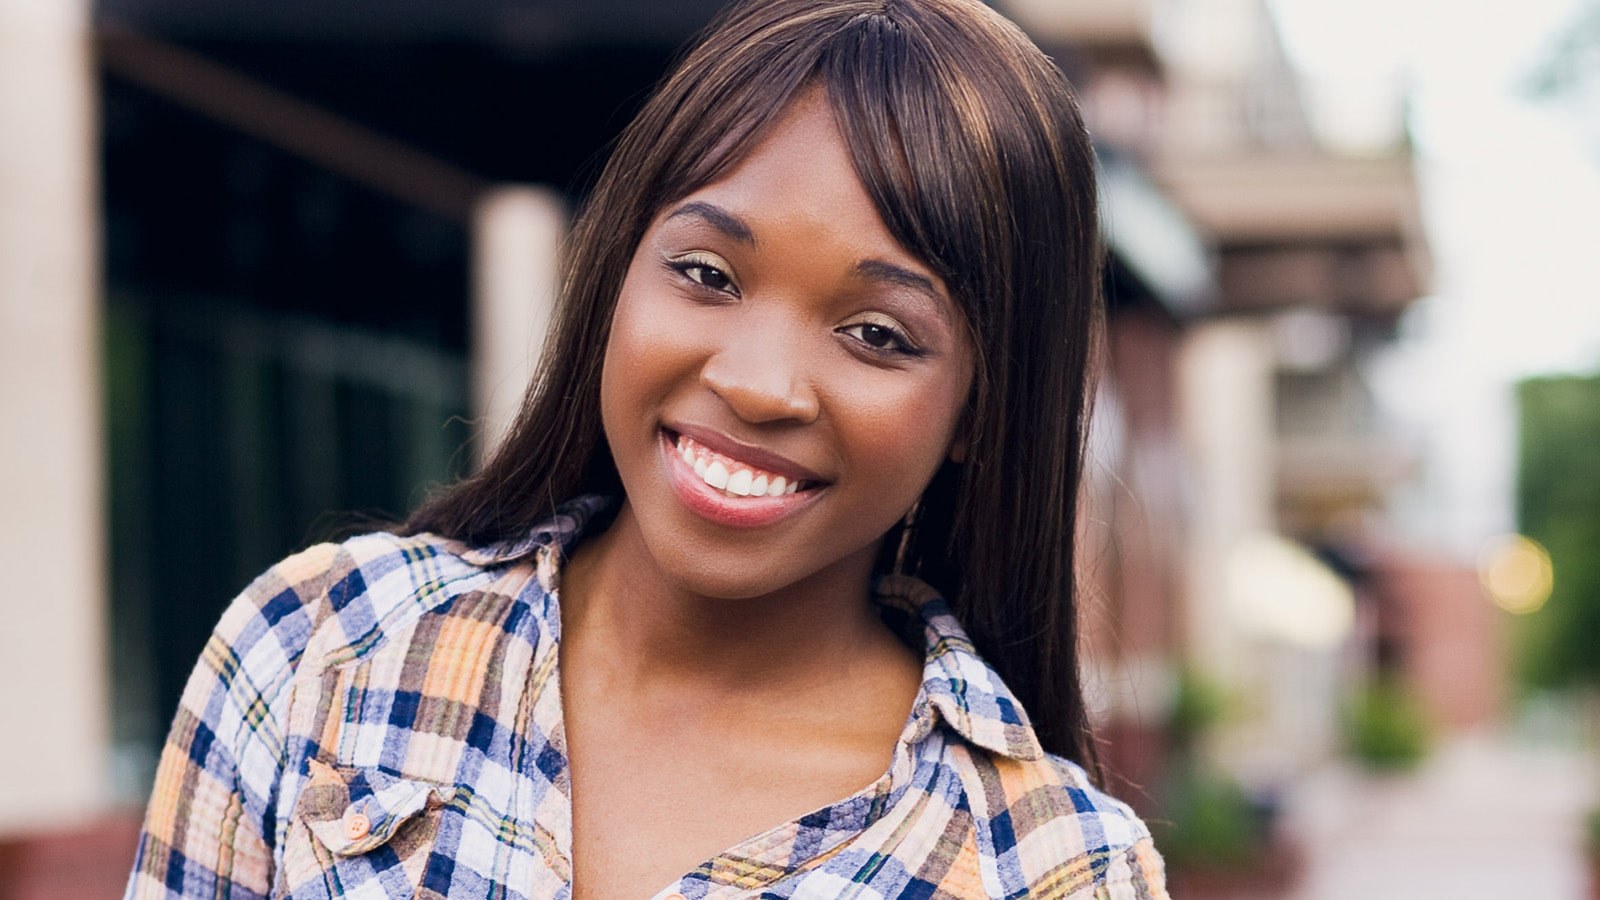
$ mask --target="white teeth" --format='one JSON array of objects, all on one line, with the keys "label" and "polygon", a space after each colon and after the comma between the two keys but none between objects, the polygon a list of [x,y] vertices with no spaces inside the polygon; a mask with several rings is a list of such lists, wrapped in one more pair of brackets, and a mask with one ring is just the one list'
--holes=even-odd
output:
[{"label": "white teeth", "polygon": [[706,483],[719,490],[727,488],[729,482],[730,474],[727,468],[721,461],[717,460],[710,463],[702,477]]},{"label": "white teeth", "polygon": [[782,475],[757,474],[749,468],[731,468],[730,464],[686,437],[679,436],[676,446],[677,453],[707,485],[735,496],[757,496],[778,497],[798,492],[800,484],[799,480],[791,481]]}]

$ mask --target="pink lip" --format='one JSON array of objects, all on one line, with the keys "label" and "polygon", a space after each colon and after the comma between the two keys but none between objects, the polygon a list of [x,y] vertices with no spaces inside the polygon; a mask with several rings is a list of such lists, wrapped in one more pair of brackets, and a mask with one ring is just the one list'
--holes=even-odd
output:
[{"label": "pink lip", "polygon": [[776,475],[782,475],[791,481],[827,482],[825,478],[793,461],[770,451],[743,443],[720,433],[691,424],[687,425],[672,424],[667,426],[668,430],[685,436],[718,454],[741,461]]},{"label": "pink lip", "polygon": [[[814,488],[774,497],[732,497],[707,485],[679,455],[670,435],[662,431],[659,443],[669,482],[678,498],[694,513],[716,524],[739,528],[755,528],[775,523],[792,515],[815,501],[823,488]],[[768,463],[756,456],[772,457],[768,454],[729,453],[727,454],[768,469]],[[773,466],[769,470],[788,477],[788,471],[806,472],[785,462],[784,466]],[[690,433],[693,439],[720,453],[725,452],[696,434]]]}]

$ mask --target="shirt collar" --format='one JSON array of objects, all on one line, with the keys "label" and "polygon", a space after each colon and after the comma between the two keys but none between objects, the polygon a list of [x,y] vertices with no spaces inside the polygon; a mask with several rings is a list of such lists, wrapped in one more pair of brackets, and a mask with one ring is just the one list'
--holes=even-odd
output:
[{"label": "shirt collar", "polygon": [[[915,577],[889,574],[878,579],[873,591],[891,624],[915,647],[919,636],[924,654],[923,680],[916,704],[925,704],[963,739],[993,753],[1022,760],[1042,759],[1045,754],[1025,710],[997,673],[980,656],[946,601],[930,586]],[[610,505],[610,498],[586,494],[560,506],[553,516],[522,537],[477,547],[464,548],[459,556],[474,565],[499,566],[535,556],[538,580],[545,592],[556,589],[560,561],[575,547],[587,525]]]},{"label": "shirt collar", "polygon": [[557,557],[566,555],[575,547],[590,521],[610,505],[610,498],[600,495],[591,494],[580,496],[557,507],[555,514],[538,525],[525,535],[485,545],[465,547],[457,555],[473,565],[491,567],[514,563],[538,552],[541,581],[547,583],[552,576]]},{"label": "shirt collar", "polygon": [[963,739],[990,752],[1021,760],[1037,760],[1046,756],[1024,708],[993,668],[983,660],[946,601],[928,584],[912,576],[886,575],[875,584],[875,595],[891,619],[897,612],[907,620],[896,624],[909,633],[920,623],[925,660],[919,704],[925,701]]}]

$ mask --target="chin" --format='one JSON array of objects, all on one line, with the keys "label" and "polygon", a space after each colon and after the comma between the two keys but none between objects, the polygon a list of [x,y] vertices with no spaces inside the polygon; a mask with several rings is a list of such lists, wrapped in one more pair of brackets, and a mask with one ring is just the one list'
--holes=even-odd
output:
[{"label": "chin", "polygon": [[738,601],[755,599],[779,591],[800,579],[788,573],[754,571],[718,553],[699,553],[683,548],[662,549],[666,552],[653,551],[659,571],[668,582],[693,595],[715,600]]},{"label": "chin", "polygon": [[661,579],[690,594],[714,600],[735,601],[752,600],[806,586],[834,583],[839,579],[859,580],[861,592],[867,589],[872,561],[876,558],[877,542],[834,559],[810,557],[798,551],[762,550],[762,555],[778,557],[765,566],[752,565],[751,553],[741,553],[727,546],[701,547],[677,534],[663,540],[646,535],[644,541]]}]

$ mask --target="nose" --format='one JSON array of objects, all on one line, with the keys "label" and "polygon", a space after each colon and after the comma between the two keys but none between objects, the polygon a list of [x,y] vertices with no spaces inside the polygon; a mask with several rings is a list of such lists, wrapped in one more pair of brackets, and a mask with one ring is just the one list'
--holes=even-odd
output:
[{"label": "nose", "polygon": [[816,420],[820,411],[819,398],[801,362],[793,341],[776,334],[765,339],[752,338],[748,332],[739,338],[725,343],[707,359],[700,372],[700,381],[721,399],[743,420],[755,424],[784,421],[806,424]]}]

